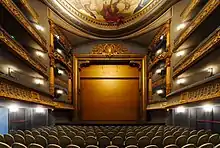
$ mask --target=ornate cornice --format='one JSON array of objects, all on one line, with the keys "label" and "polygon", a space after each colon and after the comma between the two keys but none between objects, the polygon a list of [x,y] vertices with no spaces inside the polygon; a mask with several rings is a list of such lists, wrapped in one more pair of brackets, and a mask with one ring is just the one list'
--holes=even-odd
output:
[{"label": "ornate cornice", "polygon": [[183,59],[179,64],[174,66],[173,72],[173,76],[174,78],[181,74],[181,73],[185,71],[199,60],[207,54],[213,50],[214,50],[213,47],[218,44],[219,44],[220,38],[220,27],[218,27],[215,31],[200,44],[197,47],[194,51]]},{"label": "ornate cornice", "polygon": [[92,54],[103,54],[101,55],[111,56],[120,54],[124,54],[128,53],[128,49],[124,47],[122,46],[124,45],[112,43],[104,43],[102,44],[97,44],[97,45],[93,47]]},{"label": "ornate cornice", "polygon": [[165,78],[161,78],[157,80],[152,83],[152,88],[154,88],[161,85],[166,83],[166,79]]},{"label": "ornate cornice", "polygon": [[220,1],[218,0],[209,0],[205,6],[203,8],[190,23],[182,32],[178,37],[174,43],[174,47],[173,51],[176,51],[180,46],[192,33],[210,14],[214,11],[214,9],[218,7],[220,3]]},{"label": "ornate cornice", "polygon": [[148,48],[149,50],[153,50],[153,49],[160,40],[160,38],[163,34],[164,36],[165,37],[169,30],[170,19],[167,23],[166,23],[165,23],[155,36],[150,44]]},{"label": "ornate cornice", "polygon": [[0,28],[0,40],[4,43],[5,43],[6,47],[7,45],[11,51],[15,53],[26,62],[38,71],[42,75],[46,78],[48,78],[47,71],[47,66],[44,65],[40,63],[36,60],[32,58],[29,54],[16,40],[12,39],[8,33],[4,30],[2,29],[4,28]]},{"label": "ornate cornice", "polygon": [[186,20],[189,15],[199,3],[201,1],[199,0],[191,0],[191,1],[186,7],[183,12],[182,11],[181,18],[184,20]]},{"label": "ornate cornice", "polygon": [[161,109],[165,109],[167,105],[167,102],[157,102],[159,103],[155,103],[147,105],[147,109],[145,110],[152,110]]},{"label": "ornate cornice", "polygon": [[155,64],[162,60],[164,60],[169,57],[171,57],[172,54],[168,52],[164,52],[154,58],[153,61],[152,60],[149,64],[148,70],[150,71]]},{"label": "ornate cornice", "polygon": [[52,53],[54,54],[50,54],[50,56],[53,55],[55,60],[57,60],[63,63],[68,70],[69,71],[71,72],[72,70],[72,66],[73,65],[69,64],[69,60],[68,62],[64,59],[65,58],[58,53],[56,52]]},{"label": "ornate cornice", "polygon": [[0,97],[2,97],[6,99],[12,100],[23,101],[40,104],[57,108],[69,109],[73,109],[73,107],[72,105],[56,102],[55,103],[49,95],[43,95],[33,90],[19,85],[15,83],[10,82],[6,80],[1,79],[0,84]]},{"label": "ornate cornice", "polygon": [[19,9],[14,3],[12,0],[1,0],[0,3],[15,17],[18,21],[28,32],[42,48],[45,51],[47,51],[47,45],[46,41],[38,32],[25,16],[23,14]]},{"label": "ornate cornice", "polygon": [[20,0],[20,1],[23,5],[24,7],[29,13],[32,17],[34,22],[37,23],[40,21],[38,19],[39,17],[36,11],[31,7],[27,1],[28,0]]}]

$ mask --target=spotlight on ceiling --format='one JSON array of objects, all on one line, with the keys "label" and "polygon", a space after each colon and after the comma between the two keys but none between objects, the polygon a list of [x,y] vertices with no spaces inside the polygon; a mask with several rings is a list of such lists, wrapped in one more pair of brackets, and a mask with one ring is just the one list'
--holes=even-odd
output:
[{"label": "spotlight on ceiling", "polygon": [[8,106],[9,112],[18,112],[19,110],[19,106],[15,104],[10,104],[12,105]]},{"label": "spotlight on ceiling", "polygon": [[34,83],[38,85],[43,85],[44,83],[45,82],[41,79],[36,78],[35,80],[34,78]]},{"label": "spotlight on ceiling", "polygon": [[46,109],[41,107],[37,107],[36,109],[35,107],[35,112],[38,113],[45,113]]},{"label": "spotlight on ceiling", "polygon": [[186,79],[182,78],[180,79],[179,79],[175,82],[178,84],[184,84],[186,81]]},{"label": "spotlight on ceiling", "polygon": [[40,31],[44,31],[44,27],[43,27],[40,25],[39,24],[35,24],[36,29]]},{"label": "spotlight on ceiling", "polygon": [[160,89],[155,92],[158,94],[163,94],[164,91],[161,89]]},{"label": "spotlight on ceiling", "polygon": [[63,90],[59,89],[55,92],[58,94],[63,94],[65,92]]},{"label": "spotlight on ceiling", "polygon": [[207,105],[203,105],[202,107],[205,112],[211,112],[213,108],[213,106],[209,104],[205,104]]},{"label": "spotlight on ceiling", "polygon": [[176,53],[177,58],[178,57],[184,56],[185,55],[185,51],[183,50]]},{"label": "spotlight on ceiling", "polygon": [[177,31],[184,29],[186,27],[186,23],[182,23],[177,26]]},{"label": "spotlight on ceiling", "polygon": [[176,108],[176,112],[179,113],[184,113],[186,110],[186,108],[182,106],[180,106]]}]

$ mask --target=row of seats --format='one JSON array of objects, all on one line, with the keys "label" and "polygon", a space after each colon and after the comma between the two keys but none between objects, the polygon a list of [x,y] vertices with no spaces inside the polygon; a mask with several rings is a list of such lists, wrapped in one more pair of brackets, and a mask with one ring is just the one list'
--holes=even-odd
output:
[{"label": "row of seats", "polygon": [[220,139],[219,134],[212,134],[211,131],[199,130],[200,131],[192,130],[185,128],[178,127],[172,126],[56,126],[52,127],[44,127],[36,129],[21,131],[22,130],[12,131],[11,130],[10,134],[0,135],[0,144],[15,147],[52,147],[70,148],[73,147],[87,148],[98,147],[102,148],[111,147],[128,148],[137,147],[141,148],[150,147],[160,147],[158,148],[167,147],[180,147],[211,147],[219,147]]}]

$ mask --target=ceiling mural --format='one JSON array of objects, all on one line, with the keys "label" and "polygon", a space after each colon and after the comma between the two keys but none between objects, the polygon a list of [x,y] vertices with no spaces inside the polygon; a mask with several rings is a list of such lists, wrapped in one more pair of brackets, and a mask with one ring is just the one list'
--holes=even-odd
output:
[{"label": "ceiling mural", "polygon": [[84,32],[97,37],[104,38],[113,38],[122,37],[134,33],[152,23],[169,9],[172,5],[179,0],[44,0],[45,3],[59,16],[64,20],[74,27]]},{"label": "ceiling mural", "polygon": [[69,0],[69,4],[74,7],[82,13],[84,14],[100,21],[105,21],[109,23],[117,23],[118,25],[121,23],[123,23],[124,18],[128,17],[134,14],[140,10],[145,6],[147,5],[150,0]]}]

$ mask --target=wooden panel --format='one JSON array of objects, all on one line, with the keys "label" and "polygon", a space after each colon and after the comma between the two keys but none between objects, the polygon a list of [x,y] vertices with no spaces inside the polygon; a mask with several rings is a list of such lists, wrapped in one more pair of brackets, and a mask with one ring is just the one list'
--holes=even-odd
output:
[{"label": "wooden panel", "polygon": [[136,67],[131,67],[128,65],[91,65],[91,66],[84,68],[83,67],[80,73],[80,77],[82,78],[91,77],[99,77],[103,78],[108,77],[126,77],[134,77],[138,78],[139,74],[138,68]]},{"label": "wooden panel", "polygon": [[81,110],[82,120],[99,121],[124,121],[133,120],[133,121],[138,119],[139,98],[138,83],[138,79],[82,79],[81,82]]}]

